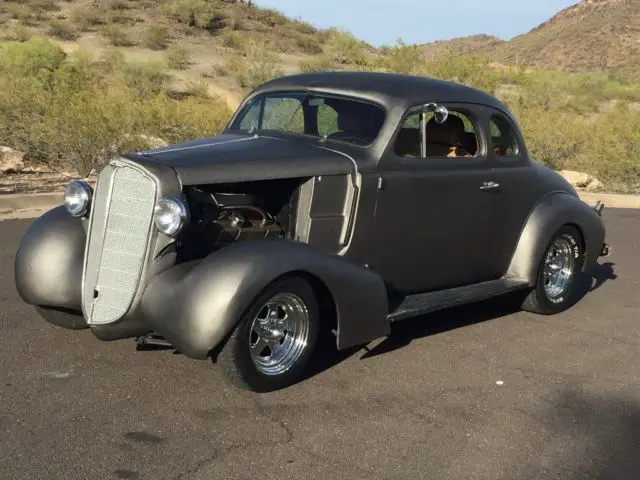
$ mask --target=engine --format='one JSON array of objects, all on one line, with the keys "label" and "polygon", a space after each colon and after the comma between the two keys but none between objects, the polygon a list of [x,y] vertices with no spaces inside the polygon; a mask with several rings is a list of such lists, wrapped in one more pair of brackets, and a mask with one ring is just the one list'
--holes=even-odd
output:
[{"label": "engine", "polygon": [[191,187],[185,192],[191,213],[191,224],[178,241],[178,262],[202,258],[213,252],[230,244],[244,241],[286,237],[287,225],[283,225],[287,220],[287,211],[290,204],[288,195],[283,201],[267,203],[264,196],[257,192],[218,191],[211,191],[201,187]]}]

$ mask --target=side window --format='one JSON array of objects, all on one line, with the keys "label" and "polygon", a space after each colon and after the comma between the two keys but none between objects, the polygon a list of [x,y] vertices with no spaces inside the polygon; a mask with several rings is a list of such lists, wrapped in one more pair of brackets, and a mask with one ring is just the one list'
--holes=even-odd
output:
[{"label": "side window", "polygon": [[304,115],[301,101],[294,98],[286,97],[279,98],[274,97],[266,99],[265,110],[262,126],[262,128],[267,130],[269,129],[287,131],[297,133],[304,133]]},{"label": "side window", "polygon": [[518,155],[518,145],[512,124],[501,115],[494,114],[490,120],[490,133],[494,151],[497,157]]},{"label": "side window", "polygon": [[318,134],[322,136],[327,134],[327,136],[339,131],[338,124],[338,115],[336,111],[331,107],[325,104],[323,104],[317,107],[317,116]]},{"label": "side window", "polygon": [[[449,116],[443,124],[436,124],[433,113],[426,114],[426,158],[439,157],[476,157],[478,150],[476,130],[473,123],[468,116],[461,112],[449,110]],[[421,158],[421,143],[422,137],[420,123],[420,113],[416,113],[406,118],[399,132],[395,146],[395,153],[400,156],[410,158]]]},{"label": "side window", "polygon": [[259,119],[262,102],[254,102],[249,108],[246,114],[242,118],[242,120],[239,126],[240,130],[249,130],[253,126],[258,127],[259,123]]}]

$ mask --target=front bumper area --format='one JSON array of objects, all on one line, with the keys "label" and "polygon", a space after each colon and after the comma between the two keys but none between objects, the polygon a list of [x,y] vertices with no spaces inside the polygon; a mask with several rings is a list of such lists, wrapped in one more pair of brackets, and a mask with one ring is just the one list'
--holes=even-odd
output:
[{"label": "front bumper area", "polygon": [[[87,220],[72,217],[62,205],[47,212],[33,222],[25,234],[16,255],[14,266],[15,283],[19,294],[26,303],[35,306],[40,316],[53,325],[63,328],[76,330],[89,328],[82,312],[82,293],[83,267],[86,238]],[[133,309],[121,321],[108,325],[91,327],[92,332],[101,340],[115,340],[143,335],[151,330],[137,309]]]}]

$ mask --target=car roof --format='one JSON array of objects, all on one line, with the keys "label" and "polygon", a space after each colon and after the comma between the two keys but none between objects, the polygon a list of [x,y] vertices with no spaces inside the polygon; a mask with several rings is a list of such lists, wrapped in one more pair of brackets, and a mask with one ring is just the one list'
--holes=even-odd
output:
[{"label": "car roof", "polygon": [[346,72],[325,72],[303,73],[281,77],[267,82],[256,88],[250,96],[269,92],[289,90],[308,90],[339,94],[370,100],[380,104],[388,110],[401,106],[406,109],[413,106],[430,102],[457,102],[481,104],[497,108],[512,117],[511,113],[503,103],[488,93],[456,82],[446,81],[430,77],[380,72]]}]

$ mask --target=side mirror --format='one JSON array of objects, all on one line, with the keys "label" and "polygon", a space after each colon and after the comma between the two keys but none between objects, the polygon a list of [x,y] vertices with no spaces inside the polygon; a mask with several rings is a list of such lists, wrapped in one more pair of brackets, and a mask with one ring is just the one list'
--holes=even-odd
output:
[{"label": "side mirror", "polygon": [[430,103],[425,106],[425,110],[430,112],[434,112],[434,116],[436,123],[441,124],[447,120],[448,116],[448,110],[445,106],[434,103]]}]

